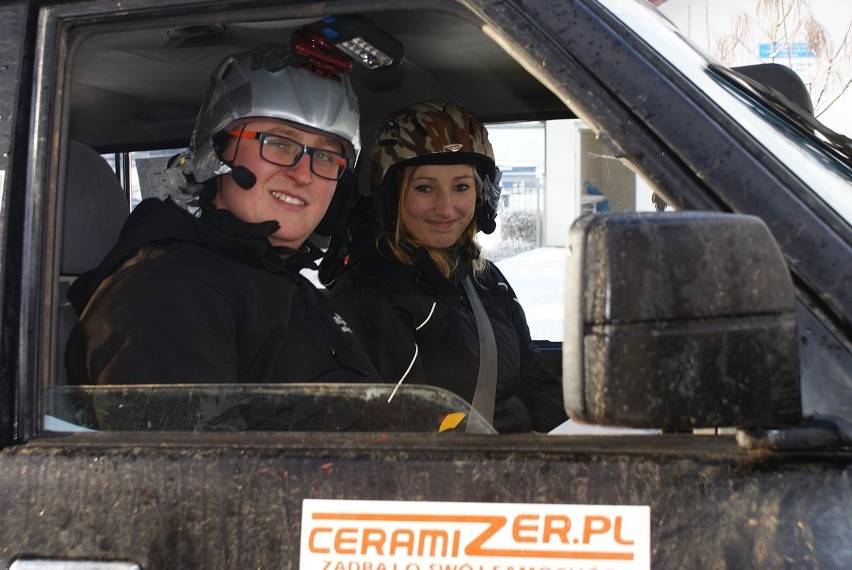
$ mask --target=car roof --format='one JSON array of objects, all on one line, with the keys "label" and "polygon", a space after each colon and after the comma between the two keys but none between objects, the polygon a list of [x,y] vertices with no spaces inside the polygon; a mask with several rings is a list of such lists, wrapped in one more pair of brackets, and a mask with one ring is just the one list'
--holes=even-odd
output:
[{"label": "car roof", "polygon": [[[161,21],[142,29],[102,28],[77,42],[71,69],[70,137],[101,150],[187,145],[212,69],[228,54],[250,49],[263,42],[287,43],[293,31],[316,20],[312,18],[279,19],[268,13],[262,21],[242,13],[243,20],[205,23],[203,18]],[[390,70],[372,71],[356,64],[350,76],[361,106],[363,137],[367,138],[388,111],[414,101],[435,98],[450,100],[467,107],[486,121],[533,120],[574,116],[558,98],[508,54],[469,13],[461,12],[456,4],[446,4],[447,10],[419,9],[386,10],[364,15],[404,45],[404,61]]]}]

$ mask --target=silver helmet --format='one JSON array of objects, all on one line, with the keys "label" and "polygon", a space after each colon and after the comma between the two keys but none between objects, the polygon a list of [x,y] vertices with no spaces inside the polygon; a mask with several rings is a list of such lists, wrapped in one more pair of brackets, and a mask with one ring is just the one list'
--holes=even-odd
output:
[{"label": "silver helmet", "polygon": [[319,74],[304,65],[304,60],[291,52],[290,46],[279,44],[264,44],[253,50],[227,56],[214,70],[196,122],[188,152],[184,157],[182,170],[199,184],[229,170],[220,159],[216,141],[216,136],[247,118],[273,118],[290,122],[301,128],[335,136],[343,140],[349,168],[353,167],[360,152],[359,110],[357,100],[347,76],[343,73]]}]

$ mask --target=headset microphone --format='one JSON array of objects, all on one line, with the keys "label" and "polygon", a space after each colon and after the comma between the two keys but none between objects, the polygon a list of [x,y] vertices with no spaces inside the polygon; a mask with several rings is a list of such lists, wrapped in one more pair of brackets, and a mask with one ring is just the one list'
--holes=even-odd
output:
[{"label": "headset microphone", "polygon": [[233,179],[239,186],[245,190],[248,190],[254,186],[257,180],[254,173],[244,166],[239,165],[231,167],[231,175]]}]

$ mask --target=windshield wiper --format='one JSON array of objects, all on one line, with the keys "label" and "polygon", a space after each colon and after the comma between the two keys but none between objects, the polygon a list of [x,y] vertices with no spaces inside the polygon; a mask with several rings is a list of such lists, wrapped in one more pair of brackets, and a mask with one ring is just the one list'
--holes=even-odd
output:
[{"label": "windshield wiper", "polygon": [[[710,63],[709,68],[729,83],[756,96],[787,121],[811,136],[817,136],[845,166],[852,168],[852,139],[832,130],[819,121],[813,114],[809,96],[803,84],[795,85],[796,81],[801,82],[797,75],[793,78],[787,74],[791,84],[785,85],[779,81],[781,77],[777,74],[762,74],[770,65],[774,69],[780,68],[795,76],[793,71],[779,64],[764,64],[731,69],[723,66]],[[774,75],[777,80],[770,85],[765,82]]]}]

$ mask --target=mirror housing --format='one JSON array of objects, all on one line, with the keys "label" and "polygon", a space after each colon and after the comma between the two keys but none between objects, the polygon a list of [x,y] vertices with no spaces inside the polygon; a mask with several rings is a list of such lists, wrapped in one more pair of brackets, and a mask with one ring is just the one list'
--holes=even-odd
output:
[{"label": "mirror housing", "polygon": [[762,220],[750,216],[704,212],[594,214],[579,218],[570,228],[566,278],[565,333],[563,348],[563,387],[566,410],[571,418],[592,423],[680,431],[711,427],[768,427],[793,425],[801,421],[801,410],[793,284],[780,250]]}]

